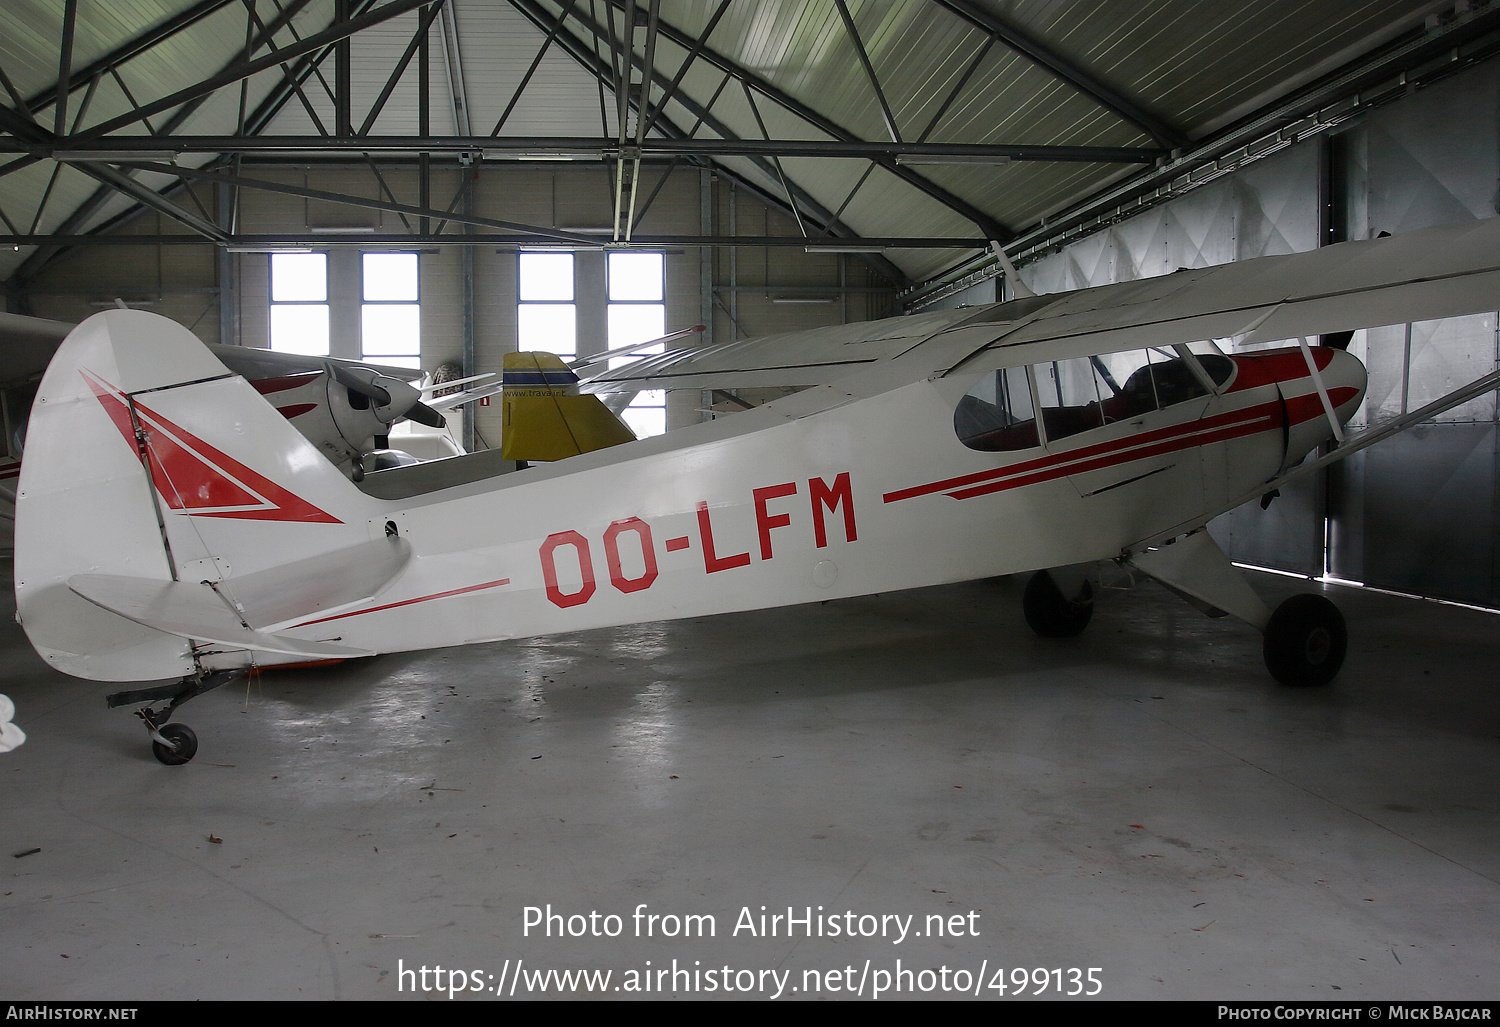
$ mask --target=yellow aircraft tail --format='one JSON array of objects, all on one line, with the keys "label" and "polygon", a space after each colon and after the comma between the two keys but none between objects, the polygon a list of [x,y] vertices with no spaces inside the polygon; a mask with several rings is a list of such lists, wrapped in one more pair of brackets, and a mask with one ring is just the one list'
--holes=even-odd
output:
[{"label": "yellow aircraft tail", "polygon": [[633,432],[595,396],[578,394],[575,388],[579,380],[558,356],[544,352],[517,352],[504,355],[502,382],[502,457],[525,461],[554,461],[635,440]]}]

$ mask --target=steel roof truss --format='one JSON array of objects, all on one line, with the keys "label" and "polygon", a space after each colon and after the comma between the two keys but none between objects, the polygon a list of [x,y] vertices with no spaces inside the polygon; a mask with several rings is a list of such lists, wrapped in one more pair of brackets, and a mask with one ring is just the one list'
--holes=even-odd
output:
[{"label": "steel roof truss", "polygon": [[[849,142],[862,141],[856,134],[827,118],[765,79],[704,45],[701,49],[702,57],[769,98],[800,119],[837,139]],[[982,210],[908,167],[898,164],[892,159],[883,159],[880,163],[891,173],[979,227],[988,238],[1009,239],[1015,234]],[[670,40],[684,49],[691,48],[691,37],[664,20],[659,23],[659,30]],[[624,6],[627,0],[606,0],[608,7]]]},{"label": "steel roof truss", "polygon": [[566,20],[572,12],[577,0],[566,0],[557,22],[547,34],[536,55],[513,92],[499,119],[489,135],[497,137],[522,95]]},{"label": "steel roof truss", "polygon": [[77,0],[65,0],[63,19],[62,37],[60,46],[57,97],[54,113],[54,134],[60,136],[65,133],[67,126],[67,108],[70,89],[69,85],[77,14]]},{"label": "steel roof truss", "polygon": [[844,0],[835,0],[838,11],[881,108],[885,124],[892,141],[898,143],[902,141],[895,119],[852,17]]},{"label": "steel roof truss", "polygon": [[216,75],[154,101],[138,110],[93,127],[86,132],[82,141],[92,141],[153,114],[168,110],[194,100],[205,98],[221,88],[264,71],[412,10],[432,0],[391,0],[384,5],[366,14],[307,37],[298,42],[246,63],[238,63]]},{"label": "steel roof truss", "polygon": [[[665,109],[691,66],[700,54],[708,39],[729,6],[730,0],[721,0],[703,31],[695,42],[657,104],[655,110],[646,122],[646,130],[653,128],[657,119]],[[711,108],[714,100],[710,100],[707,106]]]},{"label": "steel roof truss", "polygon": [[940,5],[972,26],[985,32],[1025,58],[1074,86],[1099,104],[1132,124],[1166,148],[1184,148],[1191,145],[1190,139],[1159,116],[1114,90],[1015,27],[994,16],[971,0],[934,0]]}]

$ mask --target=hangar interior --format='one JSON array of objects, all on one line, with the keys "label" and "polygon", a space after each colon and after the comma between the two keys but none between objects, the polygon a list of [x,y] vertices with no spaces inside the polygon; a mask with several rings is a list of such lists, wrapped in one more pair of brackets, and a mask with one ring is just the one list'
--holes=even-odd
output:
[{"label": "hangar interior", "polygon": [[[104,686],[49,671],[7,618],[4,687],[30,740],[0,758],[10,871],[0,893],[9,998],[451,998],[404,973],[438,965],[502,977],[522,960],[538,970],[727,968],[720,978],[672,977],[654,993],[769,996],[783,970],[802,996],[847,996],[834,968],[962,972],[988,998],[993,970],[1102,968],[1104,998],[1495,998],[1497,668],[1500,664],[1500,452],[1494,391],[1213,523],[1213,534],[1267,596],[1312,590],[1333,595],[1351,621],[1350,661],[1332,686],[1293,692],[1266,680],[1253,631],[1202,616],[1154,584],[1108,600],[1080,639],[1038,640],[1020,619],[1021,581],[991,580],[745,614],[656,623],[264,674],[195,703],[190,712],[209,746],[186,768],[159,767],[125,711],[104,709]],[[0,274],[8,313],[74,324],[119,301],[174,318],[207,343],[273,347],[277,317],[312,316],[323,354],[485,373],[526,342],[527,318],[568,317],[578,357],[701,324],[702,345],[1008,299],[993,240],[1036,293],[1062,292],[1496,215],[1500,160],[1500,3],[1399,0],[1097,3],[982,0],[16,0],[0,13]],[[1356,426],[1413,410],[1500,365],[1500,327],[1489,314],[1372,328],[1341,341],[1371,373]],[[735,929],[763,906],[950,922],[944,936],[804,935]],[[671,430],[775,399],[777,390],[678,389],[639,398],[641,423]],[[526,918],[546,909],[621,916],[620,936],[541,931]],[[499,445],[500,406],[469,406],[449,421],[468,451]],[[388,295],[372,294],[370,256],[414,255],[415,278]],[[563,290],[527,293],[526,259],[562,258]],[[415,344],[372,340],[401,304],[415,309]],[[613,260],[643,255],[655,283],[631,294]],[[15,407],[38,372],[20,354],[5,397]],[[953,997],[934,977],[912,976],[907,995]],[[711,938],[681,929],[688,915],[715,917]],[[645,936],[632,912],[664,915]]]}]

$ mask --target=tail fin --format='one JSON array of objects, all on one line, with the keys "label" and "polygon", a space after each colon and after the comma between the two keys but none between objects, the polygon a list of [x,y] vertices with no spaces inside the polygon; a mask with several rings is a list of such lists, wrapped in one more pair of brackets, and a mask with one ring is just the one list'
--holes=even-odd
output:
[{"label": "tail fin", "polygon": [[353,551],[384,533],[375,501],[363,495],[242,378],[233,374],[186,329],[160,316],[136,310],[108,310],[86,320],[63,342],[43,378],[31,414],[16,511],[16,593],[20,618],[34,647],[51,665],[73,675],[103,680],[147,680],[180,676],[194,670],[194,641],[217,640],[152,616],[128,618],[82,598],[77,583],[101,574],[146,583],[207,584],[201,602],[232,606],[235,581],[276,568],[286,569],[337,550]]},{"label": "tail fin", "polygon": [[579,395],[574,388],[580,379],[555,355],[543,352],[517,352],[504,356],[502,401],[503,407],[502,456],[506,459],[533,461],[554,461],[635,440],[633,432],[594,395]]}]

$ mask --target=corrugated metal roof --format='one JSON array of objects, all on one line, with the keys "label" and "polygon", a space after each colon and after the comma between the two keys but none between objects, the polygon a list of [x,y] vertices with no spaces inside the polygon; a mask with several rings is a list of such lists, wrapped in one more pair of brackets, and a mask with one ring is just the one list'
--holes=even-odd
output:
[{"label": "corrugated metal roof", "polygon": [[[1453,6],[1424,0],[1243,0],[1135,0],[847,0],[847,9],[902,142],[1148,148],[1200,139]],[[885,110],[835,0],[732,0],[683,82],[657,131],[706,138],[891,141]],[[846,229],[864,237],[969,237],[1024,230],[1139,167],[1103,161],[949,165],[897,164],[849,158],[785,157],[780,162],[802,213],[839,211]],[[624,0],[449,0],[472,132],[490,133],[543,44],[545,27],[566,10],[569,16],[507,118],[502,136],[615,138],[615,97],[606,89],[602,130],[597,64],[609,68],[609,50],[598,40],[622,32]],[[86,130],[220,73],[240,58],[248,30],[245,4],[202,0],[116,0],[77,5],[68,122]],[[83,170],[45,160],[0,175],[0,208],[13,235],[95,227],[135,202],[117,196],[99,203],[100,182]],[[41,132],[51,132],[55,109],[46,98],[57,82],[66,0],[9,0],[0,11],[0,66]],[[411,41],[422,13],[415,9],[357,33],[351,46],[352,119],[357,130]],[[180,119],[173,134],[233,136],[243,116],[283,90],[283,71],[275,65],[246,80],[227,84]],[[661,0],[654,102],[720,7],[718,0]],[[333,61],[328,59],[260,128],[262,135],[305,136],[334,130]],[[256,17],[268,25],[286,8],[298,13],[274,38],[284,49],[330,26],[335,0],[256,0]],[[371,129],[376,136],[407,136],[419,131],[416,61],[412,62]],[[432,26],[431,134],[457,135],[440,22]],[[915,280],[938,272],[963,256],[958,250],[904,249],[889,256]],[[776,198],[786,193],[770,161],[722,156],[716,163]],[[648,44],[644,2],[633,35],[635,61],[643,62]],[[192,22],[135,53],[129,47],[176,20]],[[129,53],[106,74],[81,75],[94,62]],[[122,148],[148,130],[139,122],[115,132]],[[355,15],[386,8],[390,0],[351,0]],[[0,253],[4,273],[11,274],[30,251]],[[170,108],[149,119],[156,132],[174,116]],[[158,187],[170,179],[139,174],[141,181]],[[12,120],[1,125],[12,138],[23,130]],[[203,154],[182,158],[189,165],[213,159]]]}]

